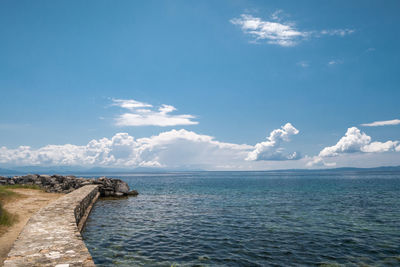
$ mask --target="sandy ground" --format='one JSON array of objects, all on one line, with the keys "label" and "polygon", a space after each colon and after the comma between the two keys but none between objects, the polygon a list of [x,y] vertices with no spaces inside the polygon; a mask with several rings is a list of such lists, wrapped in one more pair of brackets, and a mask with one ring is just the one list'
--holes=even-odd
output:
[{"label": "sandy ground", "polygon": [[9,189],[24,196],[11,201],[5,204],[4,208],[11,213],[18,215],[18,221],[13,225],[7,229],[5,233],[0,234],[0,266],[2,266],[4,261],[14,242],[25,225],[31,216],[33,214],[41,208],[45,206],[52,201],[64,195],[65,194],[47,193],[39,190],[29,189]]}]

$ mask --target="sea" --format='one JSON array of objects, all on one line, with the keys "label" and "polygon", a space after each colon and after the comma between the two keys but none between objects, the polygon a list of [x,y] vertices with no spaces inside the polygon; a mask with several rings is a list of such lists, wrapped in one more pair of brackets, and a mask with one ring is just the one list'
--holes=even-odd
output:
[{"label": "sea", "polygon": [[119,199],[101,199],[95,204],[83,232],[83,238],[97,266],[310,266],[400,266],[400,171],[344,171],[329,171],[232,172],[195,172],[139,173],[110,176],[126,181],[131,188],[139,191],[139,196]]}]

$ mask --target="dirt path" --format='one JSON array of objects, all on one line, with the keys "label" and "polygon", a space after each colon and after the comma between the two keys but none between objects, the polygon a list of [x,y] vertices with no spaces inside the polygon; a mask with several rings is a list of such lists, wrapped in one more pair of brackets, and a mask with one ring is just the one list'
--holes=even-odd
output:
[{"label": "dirt path", "polygon": [[39,190],[29,189],[9,189],[24,196],[19,198],[18,198],[4,205],[4,208],[11,213],[18,215],[18,220],[15,224],[8,228],[4,234],[0,235],[0,266],[2,266],[3,262],[17,237],[31,216],[33,214],[41,208],[45,206],[52,201],[65,194],[47,193],[43,192]]}]

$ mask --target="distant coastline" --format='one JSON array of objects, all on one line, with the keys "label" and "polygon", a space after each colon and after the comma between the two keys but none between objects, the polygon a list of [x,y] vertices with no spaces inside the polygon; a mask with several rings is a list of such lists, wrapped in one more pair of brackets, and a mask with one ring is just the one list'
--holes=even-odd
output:
[{"label": "distant coastline", "polygon": [[[229,170],[220,170],[216,171],[212,170],[188,169],[187,170],[183,169],[180,170],[176,169],[166,169],[144,168],[127,169],[119,168],[103,168],[101,167],[89,169],[75,166],[50,166],[46,167],[38,166],[21,166],[23,167],[5,168],[0,168],[0,175],[24,175],[28,173],[57,173],[61,175],[75,174],[78,175],[111,175],[109,174],[119,175],[137,173],[150,173],[193,172],[233,172]],[[383,166],[368,168],[346,167],[323,169],[289,169],[267,170],[257,170],[235,171],[238,172],[315,172],[356,171],[360,172],[365,171],[400,171],[400,165],[398,166]]]}]

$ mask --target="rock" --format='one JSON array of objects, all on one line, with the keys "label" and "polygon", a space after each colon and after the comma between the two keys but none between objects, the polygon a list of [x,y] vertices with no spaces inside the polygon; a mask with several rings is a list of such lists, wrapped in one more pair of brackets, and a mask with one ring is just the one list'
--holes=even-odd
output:
[{"label": "rock", "polygon": [[107,190],[102,190],[104,191],[100,191],[101,196],[106,197],[112,196],[114,194],[113,191]]},{"label": "rock", "polygon": [[129,187],[126,183],[121,180],[115,180],[118,182],[116,187],[115,190],[116,192],[120,192],[126,194],[129,192]]},{"label": "rock", "polygon": [[113,187],[109,186],[111,187],[106,186],[108,187],[104,186],[99,187],[103,190],[108,191],[115,191]]},{"label": "rock", "polygon": [[138,191],[134,190],[130,191],[127,193],[127,195],[132,196],[137,196],[139,194]]}]

